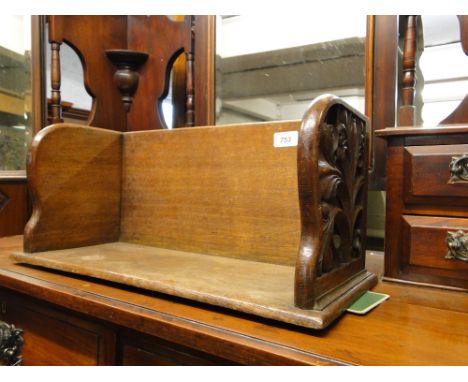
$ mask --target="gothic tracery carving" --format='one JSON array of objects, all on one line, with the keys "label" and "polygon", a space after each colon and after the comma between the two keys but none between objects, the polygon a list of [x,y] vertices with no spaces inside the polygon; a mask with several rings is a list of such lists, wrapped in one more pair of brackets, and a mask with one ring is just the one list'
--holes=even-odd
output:
[{"label": "gothic tracery carving", "polygon": [[327,121],[321,125],[320,153],[319,168],[321,195],[321,208],[323,224],[323,240],[317,272],[319,276],[330,271],[355,258],[362,256],[363,252],[363,241],[362,216],[365,194],[364,190],[366,166],[366,134],[364,122],[352,115],[349,110],[339,107],[336,116],[336,120],[333,124]]}]

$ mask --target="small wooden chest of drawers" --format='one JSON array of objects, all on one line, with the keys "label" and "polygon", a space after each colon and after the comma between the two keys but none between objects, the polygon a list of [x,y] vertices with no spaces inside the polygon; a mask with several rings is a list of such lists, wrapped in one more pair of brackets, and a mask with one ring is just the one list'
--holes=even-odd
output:
[{"label": "small wooden chest of drawers", "polygon": [[468,290],[468,126],[464,125],[440,128],[391,128],[379,131],[376,135],[387,139],[388,145],[387,157],[385,253],[385,267],[384,276],[388,279],[397,279],[402,281],[436,285],[449,288]]}]

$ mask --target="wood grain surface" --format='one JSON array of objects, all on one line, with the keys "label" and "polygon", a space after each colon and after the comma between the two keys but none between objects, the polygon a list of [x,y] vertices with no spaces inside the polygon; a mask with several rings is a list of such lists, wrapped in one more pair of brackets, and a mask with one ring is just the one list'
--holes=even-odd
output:
[{"label": "wood grain surface", "polygon": [[216,305],[275,320],[315,329],[321,329],[342,313],[353,300],[371,286],[371,274],[357,274],[355,290],[349,291],[347,287],[340,290],[334,301],[322,310],[306,310],[294,307],[294,267],[234,259],[226,257],[204,255],[199,253],[190,253],[120,242],[55,251],[39,252],[34,254],[14,253],[13,258],[19,262],[70,272],[151,290],[210,304]]},{"label": "wood grain surface", "polygon": [[273,134],[280,131],[298,131],[299,121],[216,127],[204,127],[148,132],[134,132],[125,134],[123,157],[122,214],[121,237],[123,241],[179,250],[287,265],[295,265],[300,237],[300,223],[297,178],[297,147],[273,148]]}]

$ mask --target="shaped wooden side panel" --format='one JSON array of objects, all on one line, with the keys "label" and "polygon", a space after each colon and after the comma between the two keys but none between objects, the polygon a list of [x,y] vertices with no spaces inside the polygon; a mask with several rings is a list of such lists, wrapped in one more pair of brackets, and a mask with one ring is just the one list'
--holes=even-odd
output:
[{"label": "shaped wooden side panel", "polygon": [[24,248],[25,252],[33,252],[69,248],[108,242],[118,240],[119,232],[120,207],[121,157],[121,134],[113,131],[68,124],[56,124],[43,129],[35,136],[29,152],[28,161],[28,179],[33,201],[33,215],[25,227]]}]

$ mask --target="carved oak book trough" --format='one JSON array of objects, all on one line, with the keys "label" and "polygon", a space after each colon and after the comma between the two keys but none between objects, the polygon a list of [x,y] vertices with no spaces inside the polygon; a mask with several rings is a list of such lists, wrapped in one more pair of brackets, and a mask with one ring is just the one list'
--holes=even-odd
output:
[{"label": "carved oak book trough", "polygon": [[109,130],[69,124],[51,125],[37,134],[31,146],[28,163],[28,174],[33,200],[33,214],[25,229],[23,253],[12,254],[17,261],[117,282],[315,329],[325,328],[363,293],[375,285],[377,277],[365,270],[365,241],[368,155],[367,119],[336,97],[327,95],[314,100],[301,121],[188,128],[121,133]]}]

